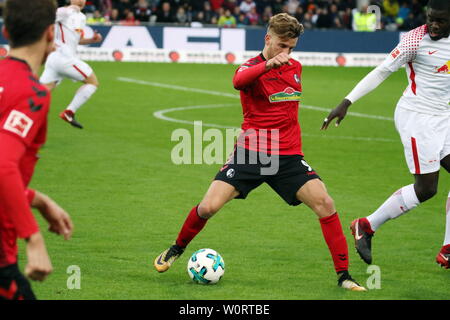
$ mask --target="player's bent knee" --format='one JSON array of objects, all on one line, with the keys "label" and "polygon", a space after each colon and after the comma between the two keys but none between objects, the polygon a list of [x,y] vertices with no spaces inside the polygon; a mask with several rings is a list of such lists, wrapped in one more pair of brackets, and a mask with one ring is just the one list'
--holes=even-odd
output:
[{"label": "player's bent knee", "polygon": [[201,218],[208,219],[210,218],[216,213],[220,210],[221,206],[216,203],[215,203],[212,201],[207,201],[200,203],[200,204],[198,208],[198,213]]},{"label": "player's bent knee", "polygon": [[336,212],[333,199],[330,196],[326,195],[328,196],[323,196],[315,200],[315,201],[312,208],[315,213],[320,216],[323,217],[331,215]]},{"label": "player's bent knee", "polygon": [[433,184],[428,184],[424,185],[420,184],[416,184],[415,187],[416,195],[420,202],[424,202],[430,199],[436,195],[437,193],[437,185]]}]

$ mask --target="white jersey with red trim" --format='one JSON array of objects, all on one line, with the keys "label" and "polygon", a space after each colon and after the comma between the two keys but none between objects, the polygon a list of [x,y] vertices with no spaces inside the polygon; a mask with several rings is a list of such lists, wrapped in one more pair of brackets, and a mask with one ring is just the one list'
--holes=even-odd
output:
[{"label": "white jersey with red trim", "polygon": [[401,67],[405,64],[409,83],[398,103],[398,107],[423,113],[439,115],[450,114],[450,37],[444,38],[437,41],[432,40],[429,36],[427,26],[423,25],[406,33],[397,46],[384,61],[382,66],[393,72],[397,71]]},{"label": "white jersey with red trim", "polygon": [[86,16],[81,12],[79,6],[58,7],[56,14],[55,31],[55,43],[57,50],[65,54],[65,55],[76,56],[77,47],[80,41],[83,37],[85,25],[86,25]]}]

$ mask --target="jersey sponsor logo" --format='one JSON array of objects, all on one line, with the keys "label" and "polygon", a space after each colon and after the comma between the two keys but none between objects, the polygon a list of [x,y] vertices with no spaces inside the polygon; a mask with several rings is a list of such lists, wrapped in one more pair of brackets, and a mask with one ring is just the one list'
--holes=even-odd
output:
[{"label": "jersey sponsor logo", "polygon": [[436,67],[436,69],[435,73],[437,73],[450,74],[450,60],[448,61],[447,62],[447,63],[440,67]]},{"label": "jersey sponsor logo", "polygon": [[298,83],[300,83],[300,79],[298,75],[296,74],[294,74],[294,80]]},{"label": "jersey sponsor logo", "polygon": [[400,51],[397,47],[396,49],[394,49],[391,53],[392,58],[395,59],[399,56],[401,52]]},{"label": "jersey sponsor logo", "polygon": [[25,138],[33,125],[33,120],[31,119],[23,113],[16,110],[13,110],[9,115],[3,127],[6,130],[14,133],[22,137],[23,138]]},{"label": "jersey sponsor logo", "polygon": [[433,51],[428,51],[428,54],[431,55],[432,55],[438,51],[439,50],[435,50]]},{"label": "jersey sponsor logo", "polygon": [[271,95],[269,96],[269,100],[271,103],[275,102],[294,101],[300,101],[301,92],[295,90],[291,87],[287,87],[283,92],[279,92]]}]

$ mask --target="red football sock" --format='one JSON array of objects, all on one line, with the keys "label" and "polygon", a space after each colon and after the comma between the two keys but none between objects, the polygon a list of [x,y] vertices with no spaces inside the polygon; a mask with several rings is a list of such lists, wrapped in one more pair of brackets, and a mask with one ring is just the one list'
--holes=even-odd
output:
[{"label": "red football sock", "polygon": [[204,227],[208,219],[204,219],[199,216],[197,210],[198,206],[195,206],[190,212],[185,221],[180,232],[179,233],[176,242],[177,245],[183,248],[185,248],[192,240]]},{"label": "red football sock", "polygon": [[330,216],[319,219],[324,237],[325,240],[328,246],[334,263],[335,269],[337,273],[348,270],[348,248],[347,244],[337,212]]}]

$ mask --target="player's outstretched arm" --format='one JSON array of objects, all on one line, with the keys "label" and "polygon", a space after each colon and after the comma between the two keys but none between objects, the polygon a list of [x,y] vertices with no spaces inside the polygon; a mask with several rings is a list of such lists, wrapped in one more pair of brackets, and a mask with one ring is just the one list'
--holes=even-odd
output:
[{"label": "player's outstretched arm", "polygon": [[331,122],[336,118],[337,118],[335,126],[338,126],[340,123],[345,117],[348,109],[352,103],[351,101],[347,99],[343,99],[343,101],[335,108],[334,108],[324,120],[322,125],[321,130],[326,130]]},{"label": "player's outstretched arm", "polygon": [[329,114],[324,120],[321,129],[326,130],[333,119],[337,118],[336,125],[337,127],[345,117],[348,109],[352,103],[356,102],[356,101],[372,91],[376,88],[386,79],[387,79],[392,72],[385,64],[381,64],[364,77],[355,87],[336,108],[332,110]]},{"label": "player's outstretched arm", "polygon": [[35,195],[31,203],[31,207],[38,209],[41,214],[48,223],[49,225],[49,231],[63,236],[65,240],[70,239],[73,231],[73,224],[69,215],[66,211],[62,208],[53,200],[48,196],[38,191],[35,191]]},{"label": "player's outstretched arm", "polygon": [[93,37],[88,39],[84,38],[81,39],[79,43],[81,45],[85,45],[97,43],[101,42],[103,39],[102,35],[100,33],[96,32],[94,32],[94,36]]}]

